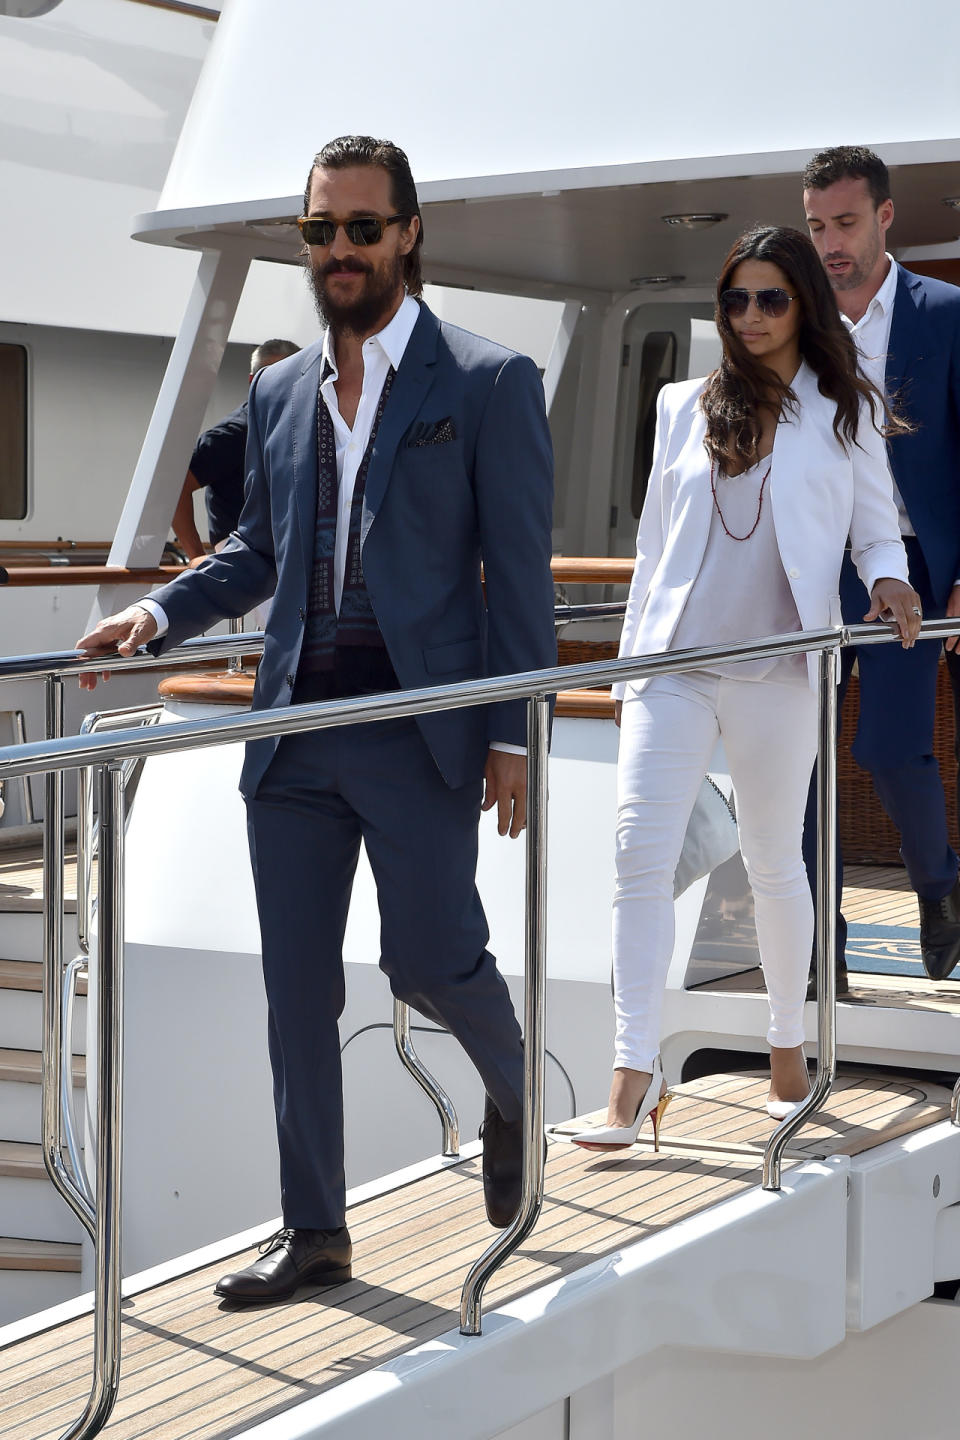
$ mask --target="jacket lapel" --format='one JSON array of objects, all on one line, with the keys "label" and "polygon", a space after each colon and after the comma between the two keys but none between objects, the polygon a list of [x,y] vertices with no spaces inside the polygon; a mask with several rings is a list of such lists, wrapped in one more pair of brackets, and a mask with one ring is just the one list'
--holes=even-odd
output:
[{"label": "jacket lapel", "polygon": [[419,315],[395,377],[371,454],[365,486],[361,534],[362,545],[381,505],[389,482],[398,445],[422,406],[436,373],[436,360],[440,328],[438,319],[422,302]]},{"label": "jacket lapel", "polygon": [[886,389],[891,398],[902,392],[904,401],[909,401],[905,389],[913,365],[922,358],[924,293],[920,278],[900,268],[892,317],[885,374]]},{"label": "jacket lapel", "polygon": [[304,572],[308,577],[312,572],[315,539],[318,475],[317,420],[319,369],[322,353],[322,342],[317,342],[293,388],[291,400],[292,445],[294,502],[300,531],[300,547]]}]

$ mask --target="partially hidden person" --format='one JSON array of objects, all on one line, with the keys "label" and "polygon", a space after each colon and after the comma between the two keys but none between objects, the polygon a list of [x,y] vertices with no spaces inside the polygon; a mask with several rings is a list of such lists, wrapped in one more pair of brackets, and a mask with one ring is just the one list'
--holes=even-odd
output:
[{"label": "partially hidden person", "polygon": [[[886,236],[895,219],[889,173],[879,156],[862,146],[839,146],[815,154],[803,171],[803,202],[808,228],[829,280],[843,321],[857,346],[864,373],[894,401],[907,424],[887,434],[887,446],[899,523],[912,582],[927,618],[960,618],[960,288],[904,270],[886,249]],[[851,753],[870,774],[878,797],[900,836],[900,854],[918,901],[921,961],[929,978],[946,979],[960,960],[960,861],[949,840],[945,794],[933,746],[940,641],[929,640],[907,652],[891,645],[847,647],[842,656],[841,701],[854,663],[858,666],[859,712]],[[842,619],[852,623],[861,616],[867,598],[849,554],[841,570]],[[845,950],[847,927],[841,908],[843,881],[842,860],[838,855],[836,945],[838,994],[848,992]],[[804,846],[811,889],[816,892],[816,797],[813,783],[807,806]],[[956,713],[960,718],[960,660],[955,636],[944,642]],[[815,995],[815,976],[812,964],[808,994]]]}]

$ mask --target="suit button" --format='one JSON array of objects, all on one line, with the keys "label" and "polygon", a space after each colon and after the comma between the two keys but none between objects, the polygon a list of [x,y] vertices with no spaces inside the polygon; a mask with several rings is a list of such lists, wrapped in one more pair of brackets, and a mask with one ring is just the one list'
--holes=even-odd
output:
[{"label": "suit button", "polygon": [[798,578],[800,572],[795,566],[788,571],[789,578]]},{"label": "suit button", "polygon": [[295,675],[291,673],[286,675],[286,682],[289,688],[294,688],[295,680]]},{"label": "suit button", "polygon": [[301,622],[305,622],[306,616],[305,610],[301,607],[298,612],[299,618]]}]

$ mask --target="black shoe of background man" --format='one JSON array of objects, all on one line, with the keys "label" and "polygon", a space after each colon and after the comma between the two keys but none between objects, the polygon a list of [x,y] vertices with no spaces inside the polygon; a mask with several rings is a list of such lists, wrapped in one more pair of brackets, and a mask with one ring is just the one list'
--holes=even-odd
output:
[{"label": "black shoe of background man", "polygon": [[[836,957],[836,994],[838,998],[849,996],[849,988],[848,973],[845,958],[838,953]],[[807,1001],[815,1001],[817,997],[817,972],[816,945],[814,944],[811,960],[806,995]]]},{"label": "black shoe of background man", "polygon": [[480,1129],[480,1137],[483,1143],[482,1172],[485,1208],[489,1223],[498,1228],[504,1228],[512,1222],[520,1207],[522,1184],[522,1120],[505,1121],[491,1097],[486,1095],[484,1119]]},{"label": "black shoe of background man", "polygon": [[951,891],[939,900],[929,900],[919,897],[921,958],[925,972],[932,980],[944,980],[950,975],[960,959],[960,878]]},{"label": "black shoe of background man", "polygon": [[215,1287],[215,1294],[231,1301],[248,1305],[261,1304],[288,1298],[303,1284],[330,1286],[352,1279],[352,1247],[349,1233],[345,1226],[334,1230],[282,1228],[260,1246],[262,1257],[244,1270],[222,1277]]}]

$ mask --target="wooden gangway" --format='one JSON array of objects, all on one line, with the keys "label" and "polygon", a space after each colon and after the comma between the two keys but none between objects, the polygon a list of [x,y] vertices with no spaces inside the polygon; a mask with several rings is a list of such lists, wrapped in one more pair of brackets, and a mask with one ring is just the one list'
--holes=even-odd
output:
[{"label": "wooden gangway", "polygon": [[[414,1181],[389,1188],[351,1208],[348,1219],[356,1250],[353,1281],[328,1290],[305,1286],[291,1302],[255,1309],[232,1308],[212,1293],[217,1277],[256,1258],[255,1247],[151,1285],[126,1298],[123,1310],[123,1365],[119,1400],[102,1434],[118,1440],[226,1440],[455,1330],[463,1271],[490,1238],[482,1203],[479,1155],[473,1154]],[[567,1144],[564,1135],[602,1117],[580,1116],[551,1132],[543,1214],[536,1231],[489,1284],[487,1313],[748,1192],[759,1184],[763,1147],[773,1128],[763,1108],[768,1082],[759,1072],[707,1076],[677,1088],[658,1156],[648,1135],[629,1151],[602,1156]],[[0,1349],[0,1430],[5,1440],[57,1440],[82,1407],[88,1389],[92,1322],[88,1312],[24,1336]],[[950,1092],[928,1083],[841,1070],[829,1101],[788,1150],[785,1170],[813,1158],[860,1153],[948,1119]]]}]

